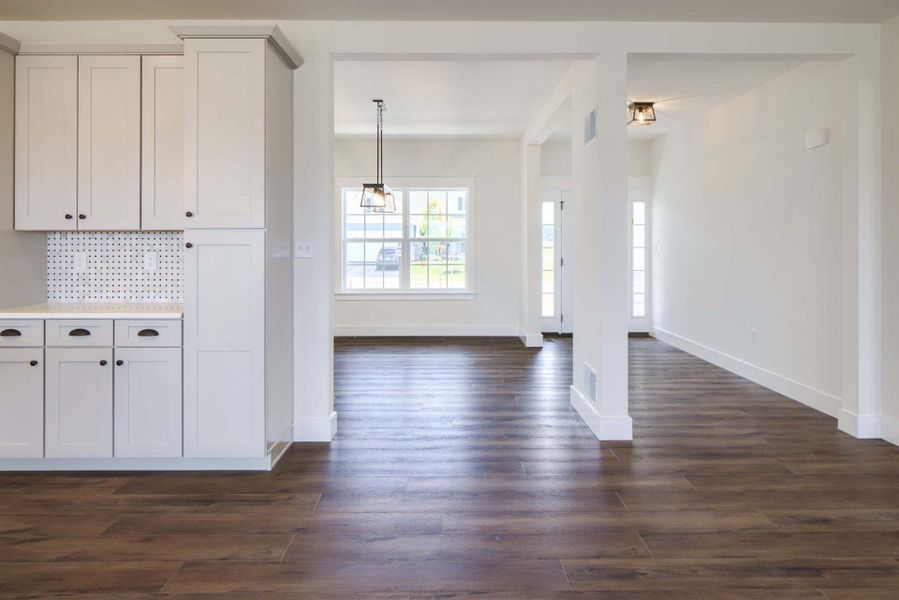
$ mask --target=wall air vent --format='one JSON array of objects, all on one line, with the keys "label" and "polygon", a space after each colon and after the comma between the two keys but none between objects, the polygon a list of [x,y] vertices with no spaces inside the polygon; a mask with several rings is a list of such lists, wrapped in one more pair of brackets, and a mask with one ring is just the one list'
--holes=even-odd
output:
[{"label": "wall air vent", "polygon": [[585,362],[584,365],[584,381],[583,388],[588,400],[596,407],[597,401],[597,373],[590,365]]},{"label": "wall air vent", "polygon": [[584,144],[586,145],[596,138],[597,132],[597,109],[595,108],[585,117],[584,128]]}]

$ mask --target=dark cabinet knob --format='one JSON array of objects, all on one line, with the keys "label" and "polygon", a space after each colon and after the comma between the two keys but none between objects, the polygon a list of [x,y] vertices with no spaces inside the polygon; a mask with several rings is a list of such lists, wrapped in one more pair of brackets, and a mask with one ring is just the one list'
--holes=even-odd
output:
[{"label": "dark cabinet knob", "polygon": [[190,211],[188,211],[185,213],[186,217],[193,217],[193,213]]},{"label": "dark cabinet knob", "polygon": [[65,214],[65,219],[67,220],[71,220],[73,217],[73,215],[71,214]]},{"label": "dark cabinet knob", "polygon": [[82,328],[77,328],[70,330],[68,335],[72,337],[79,337],[90,336],[91,332],[89,330]]},{"label": "dark cabinet knob", "polygon": [[193,246],[193,244],[189,242],[188,241],[185,245],[186,248],[192,248]]},{"label": "dark cabinet knob", "polygon": [[99,362],[100,366],[106,366],[107,362],[106,360],[102,360]]},{"label": "dark cabinet knob", "polygon": [[117,366],[122,366],[124,363],[124,361],[120,359],[115,361]]},{"label": "dark cabinet knob", "polygon": [[79,214],[78,217],[79,219],[83,220],[87,218],[85,214]]},{"label": "dark cabinet knob", "polygon": [[143,337],[158,337],[159,333],[156,329],[143,329],[138,332],[136,336]]},{"label": "dark cabinet knob", "polygon": [[17,329],[10,328],[0,331],[0,336],[5,337],[21,337],[21,331]]},{"label": "dark cabinet knob", "polygon": [[36,360],[31,360],[30,362],[30,366],[36,366],[38,365],[38,361]]}]

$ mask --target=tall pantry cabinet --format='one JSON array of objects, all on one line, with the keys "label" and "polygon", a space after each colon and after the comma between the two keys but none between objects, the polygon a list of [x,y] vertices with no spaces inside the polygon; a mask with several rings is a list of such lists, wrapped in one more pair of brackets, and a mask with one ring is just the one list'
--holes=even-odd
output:
[{"label": "tall pantry cabinet", "polygon": [[200,458],[276,457],[292,440],[293,335],[292,316],[293,279],[292,275],[293,71],[302,62],[276,27],[173,27],[184,42],[185,209],[184,402],[184,456]]}]

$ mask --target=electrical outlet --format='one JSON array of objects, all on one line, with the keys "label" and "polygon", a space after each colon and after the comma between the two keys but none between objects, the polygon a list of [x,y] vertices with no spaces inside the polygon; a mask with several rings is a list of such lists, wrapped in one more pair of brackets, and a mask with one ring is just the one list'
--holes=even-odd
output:
[{"label": "electrical outlet", "polygon": [[750,330],[751,340],[753,344],[757,344],[758,340],[758,334],[757,329],[753,328]]},{"label": "electrical outlet", "polygon": [[158,266],[157,259],[157,253],[154,251],[148,251],[144,253],[144,271],[157,271]]},{"label": "electrical outlet", "polygon": [[79,252],[74,254],[72,263],[72,267],[74,272],[86,272],[87,268],[87,256],[85,252]]},{"label": "electrical outlet", "polygon": [[314,245],[312,240],[297,240],[295,243],[295,258],[312,258],[314,255]]}]

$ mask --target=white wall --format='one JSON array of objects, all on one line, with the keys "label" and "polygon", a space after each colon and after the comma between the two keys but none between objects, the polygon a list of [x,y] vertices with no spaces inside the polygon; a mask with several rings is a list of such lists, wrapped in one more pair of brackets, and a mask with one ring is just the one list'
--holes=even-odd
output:
[{"label": "white wall", "polygon": [[[570,140],[559,140],[551,139],[541,145],[541,175],[547,177],[570,177],[572,173],[572,146]],[[650,176],[652,172],[651,142],[647,140],[629,140],[628,145],[628,168],[630,176]]]},{"label": "white wall", "polygon": [[43,302],[46,297],[46,234],[18,232],[13,231],[13,183],[14,79],[15,65],[14,56],[0,48],[0,282],[0,307]]},{"label": "white wall", "polygon": [[899,371],[896,367],[899,363],[899,293],[899,172],[896,167],[899,162],[899,117],[895,109],[899,104],[899,17],[886,23],[883,28],[883,60],[884,82],[883,95],[884,116],[883,131],[884,135],[883,158],[883,206],[884,210],[883,229],[883,366],[883,416],[882,433],[884,438],[899,445]]},{"label": "white wall", "polygon": [[[385,177],[389,185],[390,177],[431,177],[455,176],[475,179],[473,225],[474,229],[475,297],[449,300],[418,300],[360,301],[339,296],[334,307],[334,335],[518,335],[520,288],[518,256],[520,240],[519,213],[519,144],[517,140],[386,140],[385,145]],[[335,178],[354,177],[361,181],[373,175],[374,141],[341,139],[335,142]],[[334,219],[339,224],[339,210]]]},{"label": "white wall", "polygon": [[[841,383],[841,116],[838,63],[807,63],[743,95],[694,109],[675,130],[653,142],[655,177],[653,204],[653,322],[660,336],[766,385],[835,415],[840,407]],[[829,128],[831,144],[814,150],[804,150],[804,133],[815,126]]]}]

